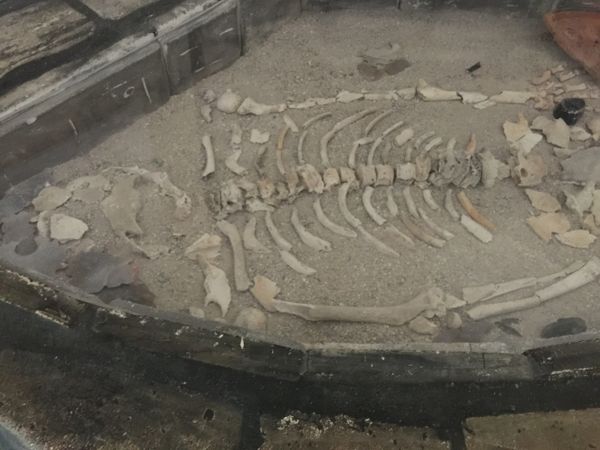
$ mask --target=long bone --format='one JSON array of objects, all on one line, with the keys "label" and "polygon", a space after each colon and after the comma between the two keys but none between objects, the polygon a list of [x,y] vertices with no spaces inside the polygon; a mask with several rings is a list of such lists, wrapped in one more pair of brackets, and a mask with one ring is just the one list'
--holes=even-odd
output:
[{"label": "long bone", "polygon": [[378,111],[380,109],[374,108],[367,109],[354,114],[336,123],[329,132],[328,132],[321,138],[320,145],[320,151],[321,161],[324,166],[327,167],[331,166],[328,155],[328,144],[339,131],[348,126],[360,120],[365,117]]},{"label": "long bone", "polygon": [[315,212],[317,219],[321,225],[333,233],[346,237],[351,238],[357,238],[357,233],[352,230],[337,224],[330,220],[325,214],[321,206],[320,200],[317,196],[317,198],[313,204],[313,208]]},{"label": "long bone", "polygon": [[448,189],[446,192],[444,202],[444,207],[445,209],[454,220],[459,221],[460,219],[460,215],[457,211],[454,205],[453,198],[453,193],[452,189]]},{"label": "long bone", "polygon": [[292,225],[303,243],[309,247],[315,250],[320,251],[330,251],[332,247],[331,243],[309,232],[304,226],[301,222],[298,216],[298,212],[296,207],[293,207],[292,210],[291,221]]},{"label": "long bone", "polygon": [[269,249],[259,241],[256,237],[256,227],[257,221],[255,217],[251,216],[243,230],[242,236],[243,244],[245,249],[251,251],[258,253],[269,253]]},{"label": "long bone", "polygon": [[308,266],[300,261],[292,254],[288,251],[280,250],[280,255],[283,261],[291,268],[298,273],[305,275],[312,275],[316,273],[316,270]]},{"label": "long bone", "polygon": [[455,237],[454,234],[443,228],[433,221],[426,213],[422,208],[418,208],[419,213],[421,217],[427,226],[429,226],[434,233],[446,240],[449,240]]},{"label": "long bone", "polygon": [[297,150],[297,156],[299,164],[305,164],[304,155],[304,143],[308,134],[310,128],[314,123],[332,116],[332,112],[327,112],[312,117],[307,120],[302,126],[302,132],[299,138]]},{"label": "long bone", "polygon": [[467,311],[467,315],[474,320],[478,320],[503,314],[506,314],[528,309],[541,305],[550,300],[575,290],[597,279],[600,275],[600,258],[594,257],[582,267],[565,278],[545,288],[536,291],[533,296],[522,299],[493,304],[478,305]]},{"label": "long bone", "polygon": [[386,191],[386,204],[391,217],[396,217],[399,213],[399,209],[394,197],[393,186],[389,186]]},{"label": "long bone", "polygon": [[441,208],[439,206],[433,197],[432,192],[430,189],[423,189],[422,192],[424,202],[426,203],[429,208],[435,211],[437,211]]},{"label": "long bone", "polygon": [[461,205],[472,219],[490,231],[495,231],[496,227],[491,221],[481,214],[466,195],[465,191],[462,191],[456,195]]},{"label": "long bone", "polygon": [[414,223],[410,217],[403,212],[400,213],[400,218],[402,222],[407,229],[412,234],[418,239],[433,247],[438,248],[443,248],[446,242],[431,235],[427,232],[420,226]]},{"label": "long bone", "polygon": [[233,251],[234,271],[234,280],[237,291],[245,291],[249,289],[251,285],[251,283],[247,273],[244,250],[241,237],[236,226],[231,223],[224,220],[222,220],[216,223],[218,228],[229,240]]},{"label": "long bone", "polygon": [[403,189],[402,194],[404,199],[408,210],[411,215],[415,218],[419,218],[419,216],[416,205],[412,196],[412,194],[409,186],[407,186]]}]

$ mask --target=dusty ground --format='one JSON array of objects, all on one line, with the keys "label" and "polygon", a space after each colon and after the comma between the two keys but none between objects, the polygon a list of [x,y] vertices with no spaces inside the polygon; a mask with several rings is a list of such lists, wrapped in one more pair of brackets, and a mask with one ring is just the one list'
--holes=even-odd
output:
[{"label": "dusty ground", "polygon": [[[494,93],[528,88],[528,79],[567,59],[547,37],[541,21],[495,13],[455,11],[411,12],[392,10],[308,14],[272,35],[262,47],[252,49],[231,67],[207,79],[110,138],[89,153],[53,169],[56,184],[63,185],[77,176],[93,174],[113,165],[133,165],[167,172],[175,184],[190,194],[194,203],[192,218],[181,222],[174,220],[172,201],[155,194],[153,186],[140,186],[145,202],[138,221],[144,232],[142,243],[170,245],[171,253],[152,262],[136,257],[141,279],[155,295],[158,307],[173,310],[204,306],[203,276],[198,266],[183,257],[183,250],[203,234],[217,232],[207,204],[207,193],[216,191],[221,182],[233,176],[222,164],[229,151],[230,127],[236,120],[244,131],[244,152],[239,163],[251,168],[256,146],[248,142],[250,128],[271,131],[270,150],[284,122],[276,115],[259,118],[231,116],[215,112],[213,124],[205,124],[199,112],[203,90],[210,88],[219,93],[229,87],[263,102],[299,101],[311,96],[334,96],[340,89],[377,91],[414,86],[420,77],[437,86]],[[334,305],[392,305],[406,300],[434,284],[458,296],[463,286],[550,273],[598,252],[598,243],[590,251],[570,249],[554,242],[544,245],[525,224],[531,208],[522,191],[507,179],[490,190],[470,190],[469,197],[499,226],[491,245],[480,244],[442,213],[431,213],[432,217],[457,235],[442,251],[419,245],[412,251],[404,250],[400,261],[380,255],[362,240],[348,240],[327,232],[316,222],[310,206],[313,199],[304,193],[295,203],[305,224],[315,233],[331,241],[334,248],[329,254],[318,253],[302,246],[288,222],[291,208],[284,205],[273,215],[283,234],[294,244],[294,254],[319,271],[315,277],[302,277],[286,267],[274,252],[268,255],[247,254],[251,276],[262,274],[279,283],[284,300]],[[374,133],[401,119],[412,126],[417,134],[431,130],[446,139],[457,137],[459,146],[464,146],[470,133],[476,133],[480,144],[503,160],[509,156],[500,124],[522,111],[530,120],[539,114],[532,107],[504,105],[480,111],[458,103],[430,103],[403,101],[394,106],[396,110]],[[283,315],[269,315],[268,332],[307,342],[333,342],[392,343],[429,339],[410,332],[406,327],[335,323],[314,324]],[[592,285],[540,307],[517,315],[521,334],[535,338],[543,326],[559,317],[584,316],[590,329],[600,327],[600,316],[595,305],[597,285]],[[357,70],[357,53],[389,42],[398,42],[411,65],[401,73],[372,82],[364,80]],[[91,229],[88,236],[113,254],[129,254],[129,248],[115,238],[99,207],[72,203],[61,210],[87,221]],[[318,113],[331,110],[335,117],[314,127],[307,140],[306,159],[315,165],[318,161],[318,139],[336,121],[366,107],[364,103],[338,104],[289,113],[298,124]],[[336,137],[329,149],[334,165],[341,165],[353,140],[359,136],[368,118]],[[206,160],[200,143],[203,134],[210,134],[218,150],[217,173],[207,181],[200,178]],[[518,339],[493,326],[485,326],[460,338],[473,341]],[[242,308],[257,305],[249,293],[235,293],[226,321],[231,323]],[[344,223],[336,207],[335,193],[324,195],[323,206],[335,222]],[[355,192],[350,199],[350,208],[366,223],[370,223]],[[232,275],[231,250],[225,245],[218,264]],[[545,143],[535,150],[544,156],[552,171],[558,167]],[[257,237],[274,248],[260,219]],[[385,211],[384,190],[375,194],[378,210]],[[483,66],[473,77],[464,70],[479,60]],[[240,213],[230,219],[241,228],[248,216]],[[206,308],[207,317],[218,318],[218,310],[213,306]],[[266,158],[273,176],[275,172],[273,151]],[[556,192],[557,186],[550,181],[541,188]],[[379,230],[369,224],[368,229],[378,236]],[[434,191],[439,202],[444,192]],[[381,108],[392,106],[380,101]],[[295,149],[296,135],[290,147]]]}]

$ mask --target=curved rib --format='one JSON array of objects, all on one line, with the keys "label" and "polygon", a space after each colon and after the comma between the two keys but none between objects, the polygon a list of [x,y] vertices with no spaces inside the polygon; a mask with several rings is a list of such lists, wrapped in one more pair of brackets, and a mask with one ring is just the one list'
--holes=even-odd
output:
[{"label": "curved rib", "polygon": [[265,220],[266,226],[273,240],[280,249],[288,251],[291,250],[292,246],[288,241],[284,239],[277,228],[274,223],[270,212],[265,212]]},{"label": "curved rib", "polygon": [[300,165],[305,164],[304,155],[303,156],[304,143],[308,133],[308,129],[315,123],[328,117],[332,116],[332,112],[327,112],[315,116],[307,120],[302,126],[303,131],[299,139],[297,150],[297,154],[298,160]]},{"label": "curved rib", "polygon": [[411,191],[409,186],[407,186],[402,192],[403,196],[409,212],[413,217],[418,218],[419,218],[419,215],[417,210],[416,205],[412,196]]},{"label": "curved rib", "polygon": [[418,239],[436,248],[441,248],[445,245],[446,241],[437,238],[424,231],[421,227],[416,224],[405,214],[401,212],[400,217],[402,222],[411,233]]},{"label": "curved rib", "polygon": [[378,108],[372,108],[354,114],[342,120],[335,124],[333,128],[322,137],[320,143],[320,149],[321,161],[323,165],[329,167],[330,163],[328,155],[328,144],[339,131],[357,121],[365,117],[378,111]]},{"label": "curved rib", "polygon": [[383,137],[378,137],[372,144],[368,154],[367,161],[367,165],[371,166],[373,163],[375,152],[379,146],[380,146],[383,141]]},{"label": "curved rib", "polygon": [[312,275],[316,273],[316,270],[299,261],[294,255],[284,250],[280,250],[280,255],[283,261],[291,268],[295,271],[301,274],[306,275]]},{"label": "curved rib", "polygon": [[429,226],[434,233],[446,240],[449,240],[455,237],[454,234],[446,230],[434,222],[425,212],[422,208],[418,208],[419,213],[424,222]]},{"label": "curved rib", "polygon": [[292,211],[291,220],[292,225],[303,243],[309,247],[315,250],[320,251],[330,251],[332,247],[329,242],[314,235],[307,230],[299,220],[297,208],[293,207]]},{"label": "curved rib", "polygon": [[387,207],[391,216],[395,217],[399,214],[399,209],[395,200],[393,193],[393,186],[389,186],[387,190],[386,195],[387,195],[386,200]]},{"label": "curved rib", "polygon": [[444,204],[446,210],[454,220],[459,221],[460,219],[460,215],[457,211],[454,205],[453,198],[453,193],[452,189],[448,189],[445,195],[445,199]]},{"label": "curved rib", "polygon": [[289,126],[286,125],[282,130],[279,135],[277,144],[276,149],[276,164],[279,171],[281,175],[286,176],[286,170],[285,165],[283,159],[283,153],[285,138],[290,130]]},{"label": "curved rib", "polygon": [[361,227],[361,222],[359,219],[352,215],[347,206],[347,196],[350,185],[349,183],[343,183],[338,190],[338,205],[344,219],[352,226],[356,228]]},{"label": "curved rib", "polygon": [[374,246],[378,250],[382,253],[391,256],[396,257],[400,257],[400,254],[374,236],[369,233],[360,225],[357,228],[365,240]]},{"label": "curved rib", "polygon": [[317,219],[321,225],[333,233],[346,237],[351,238],[357,238],[357,233],[349,229],[335,223],[330,220],[325,214],[321,207],[320,198],[317,198],[313,204],[313,208],[315,212]]},{"label": "curved rib", "polygon": [[432,193],[430,189],[423,189],[422,192],[423,198],[425,202],[432,210],[437,211],[441,208],[439,206],[433,197]]},{"label": "curved rib", "polygon": [[374,188],[368,185],[363,192],[362,199],[365,210],[374,222],[381,226],[386,222],[386,219],[381,216],[375,209],[372,204],[371,199],[372,195],[374,191]]},{"label": "curved rib", "polygon": [[359,147],[373,142],[375,140],[371,137],[364,137],[354,141],[350,154],[349,152],[348,165],[351,169],[356,167],[356,155]]},{"label": "curved rib", "polygon": [[425,145],[424,149],[424,153],[427,153],[433,149],[439,146],[443,143],[443,139],[440,137],[435,137]]},{"label": "curved rib", "polygon": [[365,137],[369,135],[370,133],[377,124],[385,118],[393,113],[394,111],[395,110],[391,109],[384,112],[377,116],[365,127],[364,134]]},{"label": "curved rib", "polygon": [[491,231],[495,231],[496,226],[479,211],[472,203],[463,190],[457,196],[458,200],[461,205],[472,219],[484,227]]},{"label": "curved rib", "polygon": [[401,120],[392,125],[385,130],[383,131],[382,136],[383,138],[390,134],[397,129],[404,125],[404,121]]}]

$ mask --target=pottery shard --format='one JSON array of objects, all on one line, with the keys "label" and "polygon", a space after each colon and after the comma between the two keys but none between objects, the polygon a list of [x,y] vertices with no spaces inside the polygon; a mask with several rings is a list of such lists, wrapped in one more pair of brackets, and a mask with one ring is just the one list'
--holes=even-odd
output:
[{"label": "pottery shard", "polygon": [[544,127],[542,131],[546,137],[547,142],[558,147],[563,148],[568,148],[570,141],[570,135],[571,131],[567,124],[561,119],[557,119]]},{"label": "pottery shard", "polygon": [[69,190],[53,186],[45,187],[32,202],[35,210],[39,212],[52,210],[57,208],[67,202],[71,196],[71,192]]},{"label": "pottery shard", "polygon": [[88,230],[88,226],[82,221],[76,218],[61,214],[53,214],[50,219],[50,237],[61,242],[66,242],[81,239]]},{"label": "pottery shard", "polygon": [[563,233],[556,236],[556,239],[563,244],[572,247],[576,248],[585,249],[589,248],[592,243],[596,240],[596,237],[586,230],[583,230],[574,230]]},{"label": "pottery shard", "polygon": [[561,208],[560,202],[556,198],[551,195],[547,193],[530,189],[526,189],[525,192],[534,208],[540,211],[550,213],[559,211]]},{"label": "pottery shard", "polygon": [[561,213],[545,213],[538,216],[528,218],[527,222],[533,230],[540,238],[546,242],[550,241],[553,234],[563,234],[570,230],[570,224],[567,218]]},{"label": "pottery shard", "polygon": [[126,177],[119,180],[115,185],[110,196],[101,202],[101,207],[103,212],[109,221],[114,232],[118,235],[132,235],[139,236],[143,233],[136,220],[137,214],[141,208],[140,194],[133,186],[136,177]]}]

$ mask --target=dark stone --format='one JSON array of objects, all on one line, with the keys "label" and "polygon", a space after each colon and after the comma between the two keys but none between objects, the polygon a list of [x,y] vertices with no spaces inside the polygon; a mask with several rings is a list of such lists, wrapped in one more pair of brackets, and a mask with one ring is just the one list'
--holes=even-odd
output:
[{"label": "dark stone", "polygon": [[131,284],[134,280],[134,273],[128,261],[122,260],[111,255],[96,251],[91,251],[78,254],[69,260],[67,271],[71,284],[79,288],[88,293],[97,293],[106,287],[109,288],[115,288],[125,284]]},{"label": "dark stone", "polygon": [[577,98],[569,98],[561,101],[555,108],[553,112],[554,119],[563,119],[566,124],[570,126],[575,125],[584,113],[586,103],[583,99]]},{"label": "dark stone", "polygon": [[19,242],[15,248],[15,253],[22,256],[29,255],[33,253],[37,250],[38,246],[34,238],[30,237],[26,238]]},{"label": "dark stone", "polygon": [[395,75],[403,71],[407,68],[411,66],[410,62],[403,58],[392,61],[384,66],[383,71],[388,75]]},{"label": "dark stone", "polygon": [[570,318],[561,318],[545,326],[542,330],[541,337],[545,339],[556,337],[579,334],[587,331],[587,327],[586,323],[583,319],[576,317],[572,317]]},{"label": "dark stone", "polygon": [[383,77],[383,71],[373,65],[364,62],[358,63],[357,69],[359,73],[365,80],[370,81],[376,81]]}]

